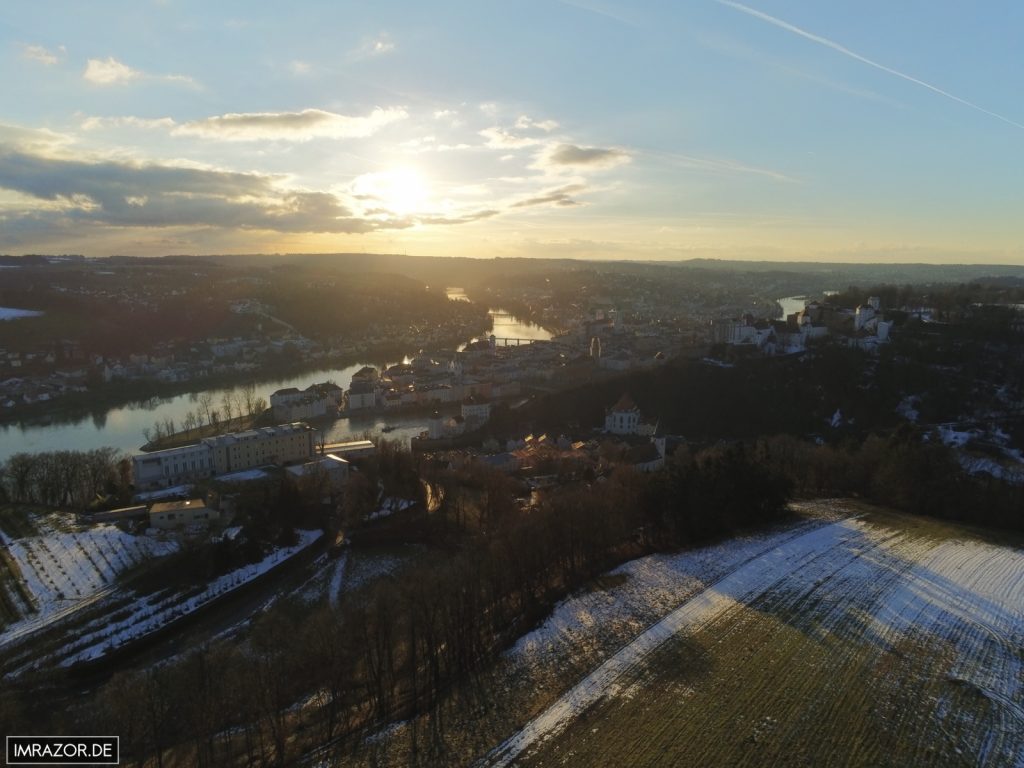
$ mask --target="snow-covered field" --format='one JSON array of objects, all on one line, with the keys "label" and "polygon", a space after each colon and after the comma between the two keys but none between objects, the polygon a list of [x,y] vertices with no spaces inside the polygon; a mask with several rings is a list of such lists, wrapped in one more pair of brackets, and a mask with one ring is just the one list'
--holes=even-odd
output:
[{"label": "snow-covered field", "polygon": [[112,589],[119,574],[139,563],[177,551],[178,544],[148,536],[137,536],[125,533],[112,525],[83,527],[60,523],[60,531],[53,517],[38,522],[39,535],[7,541],[3,545],[19,573],[12,578],[20,578],[31,598],[32,606],[25,606],[20,592],[7,587],[8,595],[15,604],[23,604],[25,619],[9,625],[0,635],[0,647],[84,606]]},{"label": "snow-covered field", "polygon": [[[933,764],[1024,765],[1024,564],[1024,551],[982,541],[966,532],[925,521],[870,514],[863,517],[815,521],[791,529],[675,555],[646,557],[624,565],[605,578],[614,586],[573,596],[560,604],[546,623],[520,640],[506,655],[511,678],[537,681],[580,656],[598,660],[579,681],[486,756],[484,765],[506,765],[522,761],[539,764],[755,764],[789,758],[800,764],[828,764],[844,755],[857,764],[907,761]],[[606,656],[609,635],[634,638]]]},{"label": "snow-covered field", "polygon": [[213,580],[200,589],[184,594],[177,592],[161,592],[136,599],[117,612],[120,618],[105,616],[81,627],[76,637],[61,650],[59,666],[67,667],[80,662],[94,660],[119,647],[151,633],[213,601],[245,585],[310,546],[323,535],[322,531],[298,530],[299,540],[295,546],[276,549],[259,562],[251,564]]}]

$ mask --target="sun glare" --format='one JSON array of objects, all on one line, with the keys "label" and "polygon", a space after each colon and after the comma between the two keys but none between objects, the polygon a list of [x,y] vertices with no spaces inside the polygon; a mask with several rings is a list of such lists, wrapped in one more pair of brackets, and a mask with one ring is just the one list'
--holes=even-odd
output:
[{"label": "sun glare", "polygon": [[407,215],[423,211],[429,200],[429,188],[419,171],[408,168],[397,168],[388,171],[364,175],[357,186],[357,192],[369,196],[382,208],[396,215]]}]

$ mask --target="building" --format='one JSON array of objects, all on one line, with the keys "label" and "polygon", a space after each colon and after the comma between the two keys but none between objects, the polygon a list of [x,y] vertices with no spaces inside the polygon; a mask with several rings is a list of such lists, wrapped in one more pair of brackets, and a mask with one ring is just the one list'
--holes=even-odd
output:
[{"label": "building", "polygon": [[309,459],[315,454],[316,430],[303,423],[293,423],[202,439],[200,443],[133,456],[133,481],[137,491],[192,483],[215,476],[270,464],[281,464]]},{"label": "building", "polygon": [[133,459],[133,482],[137,490],[165,487],[195,482],[212,477],[215,473],[212,452],[204,440],[201,443],[136,455]]},{"label": "building", "polygon": [[325,454],[333,455],[338,458],[349,460],[357,459],[371,456],[376,453],[376,448],[373,442],[368,440],[353,441],[329,444],[323,447]]},{"label": "building", "polygon": [[642,420],[640,409],[629,395],[624,393],[612,408],[607,411],[605,421],[605,432],[618,435],[653,435],[656,430],[656,425],[647,423]]},{"label": "building", "polygon": [[471,430],[484,424],[490,419],[491,404],[488,402],[474,396],[471,396],[461,404],[461,415],[466,424],[466,429]]},{"label": "building", "polygon": [[282,464],[308,459],[314,455],[316,430],[306,424],[299,422],[229,434],[202,440],[211,450],[215,475],[271,464]]},{"label": "building", "polygon": [[336,416],[338,408],[342,402],[344,393],[340,387],[330,382],[315,384],[301,391],[293,387],[279,390],[269,396],[274,418],[284,422],[292,422],[304,419],[324,418],[330,416]]},{"label": "building", "polygon": [[149,513],[151,527],[165,530],[180,529],[195,525],[207,525],[220,519],[219,511],[208,507],[200,497],[188,500],[160,503],[154,504]]},{"label": "building", "polygon": [[347,460],[335,454],[328,454],[303,464],[287,467],[286,472],[301,486],[314,486],[322,481],[325,490],[338,491],[348,482],[350,465]]}]

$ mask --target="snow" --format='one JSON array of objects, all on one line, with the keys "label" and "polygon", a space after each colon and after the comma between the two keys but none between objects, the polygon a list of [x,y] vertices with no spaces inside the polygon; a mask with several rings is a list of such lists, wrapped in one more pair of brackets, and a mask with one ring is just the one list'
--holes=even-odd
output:
[{"label": "snow", "polygon": [[344,552],[336,561],[332,572],[328,590],[328,598],[331,605],[335,607],[338,605],[343,586],[345,573],[348,557],[348,553]]},{"label": "snow", "polygon": [[918,399],[913,396],[907,396],[899,403],[896,409],[897,414],[901,416],[908,421],[912,423],[917,423],[920,415],[918,409],[914,406],[918,405]]},{"label": "snow", "polygon": [[[545,710],[483,759],[482,765],[509,766],[533,746],[564,731],[581,714],[601,699],[636,694],[622,682],[626,674],[632,680],[650,655],[668,640],[681,634],[691,635],[744,608],[786,615],[810,636],[857,636],[853,639],[892,650],[908,634],[941,639],[955,650],[955,677],[976,689],[1005,713],[1005,722],[1024,723],[1024,659],[1018,651],[1024,644],[1024,552],[971,539],[939,539],[906,535],[897,528],[853,518],[805,524],[798,527],[674,555],[656,555],[632,561],[611,572],[628,577],[616,587],[576,595],[560,603],[543,626],[525,636],[506,654],[511,663],[538,680],[537,670],[557,668],[580,655],[601,658],[601,634],[611,628],[636,627],[633,640],[600,663]],[[1001,755],[1014,750],[1011,726],[993,744]],[[812,596],[820,609],[803,615],[798,608]]]},{"label": "snow", "polygon": [[216,480],[227,482],[244,482],[264,479],[268,476],[265,470],[259,468],[255,469],[244,470],[218,476]]},{"label": "snow", "polygon": [[183,485],[174,486],[163,489],[135,494],[134,500],[138,502],[153,501],[169,497],[190,495],[192,490],[193,485],[187,484]]},{"label": "snow", "polygon": [[61,657],[59,666],[68,667],[80,662],[98,659],[107,652],[146,635],[245,585],[310,546],[323,535],[322,530],[310,531],[298,530],[299,541],[295,546],[276,549],[260,561],[214,579],[201,588],[185,593],[163,591],[133,599],[124,609],[118,610],[116,615],[125,617],[111,621],[112,616],[107,615],[91,621],[76,630],[77,634],[60,652]]},{"label": "snow", "polygon": [[945,426],[940,426],[938,430],[941,440],[946,446],[963,447],[975,434],[968,431],[961,431]]},{"label": "snow", "polygon": [[342,591],[350,591],[358,589],[398,570],[407,563],[411,555],[387,554],[368,554],[360,553],[350,561],[346,559],[347,569],[342,586]]},{"label": "snow", "polygon": [[53,527],[52,521],[44,520],[38,523],[39,535],[8,541],[6,545],[9,554],[16,564],[26,587],[32,598],[34,611],[32,616],[9,626],[0,634],[0,647],[39,629],[55,620],[93,603],[99,597],[111,591],[119,574],[141,562],[178,551],[177,543],[148,536],[137,536],[125,533],[113,525],[108,524],[85,528],[76,528],[70,532],[60,531]]},{"label": "snow", "polygon": [[390,516],[396,512],[403,511],[409,508],[415,504],[414,500],[405,499],[394,497],[388,497],[383,500],[380,508],[366,517],[366,521],[370,521]]},{"label": "snow", "polygon": [[0,307],[0,321],[10,320],[31,317],[42,316],[44,313],[40,311],[27,310],[4,307]]}]

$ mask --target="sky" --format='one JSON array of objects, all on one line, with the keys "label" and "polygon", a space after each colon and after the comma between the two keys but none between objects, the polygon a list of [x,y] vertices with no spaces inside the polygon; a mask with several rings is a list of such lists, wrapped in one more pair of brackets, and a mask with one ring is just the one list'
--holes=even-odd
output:
[{"label": "sky", "polygon": [[1014,0],[968,3],[949,0],[698,0],[607,2],[603,0],[266,2],[155,0],[97,3],[5,0],[0,15],[0,253],[83,253],[90,256],[201,253],[374,252],[486,257],[563,257],[597,259],[730,259],[1024,264],[1024,46],[1024,3]]}]

